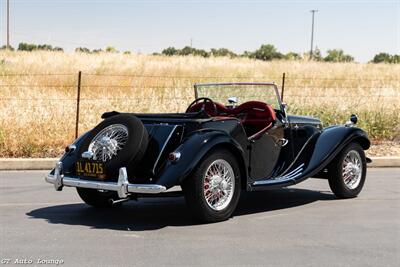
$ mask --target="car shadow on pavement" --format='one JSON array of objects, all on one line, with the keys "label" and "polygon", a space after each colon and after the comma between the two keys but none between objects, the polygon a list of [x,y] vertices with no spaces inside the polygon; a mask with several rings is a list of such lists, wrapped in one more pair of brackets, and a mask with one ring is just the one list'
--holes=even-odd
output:
[{"label": "car shadow on pavement", "polygon": [[[154,230],[169,226],[187,226],[199,224],[196,220],[192,218],[187,208],[183,197],[174,197],[160,198],[145,198],[125,203],[122,207],[117,207],[113,209],[98,209],[92,208],[84,204],[69,204],[45,207],[33,210],[27,213],[29,217],[37,219],[44,219],[53,224],[82,225],[98,229],[107,229],[125,231],[139,231]],[[334,195],[329,192],[292,188],[281,189],[259,192],[243,192],[242,197],[236,210],[233,215],[233,219],[238,219],[244,215],[262,213],[305,205],[316,201],[331,200],[335,199]]]}]

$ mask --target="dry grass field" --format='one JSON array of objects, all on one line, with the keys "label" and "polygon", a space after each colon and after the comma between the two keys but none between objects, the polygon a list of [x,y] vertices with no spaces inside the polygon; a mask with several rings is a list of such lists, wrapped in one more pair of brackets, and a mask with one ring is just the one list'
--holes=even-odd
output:
[{"label": "dry grass field", "polygon": [[60,155],[64,147],[74,139],[75,125],[77,72],[82,71],[80,134],[99,123],[103,112],[112,110],[136,112],[170,112],[183,111],[194,97],[192,84],[200,82],[244,81],[275,81],[280,87],[283,71],[286,75],[284,101],[289,103],[289,113],[310,115],[320,117],[325,125],[344,123],[352,112],[359,115],[359,125],[368,131],[371,138],[378,144],[383,142],[387,148],[384,152],[378,145],[369,154],[399,154],[400,96],[400,65],[345,63],[324,63],[301,61],[280,61],[266,62],[240,58],[235,59],[223,58],[171,57],[140,55],[128,55],[107,53],[92,54],[46,52],[10,52],[0,51],[0,157],[48,157]]}]

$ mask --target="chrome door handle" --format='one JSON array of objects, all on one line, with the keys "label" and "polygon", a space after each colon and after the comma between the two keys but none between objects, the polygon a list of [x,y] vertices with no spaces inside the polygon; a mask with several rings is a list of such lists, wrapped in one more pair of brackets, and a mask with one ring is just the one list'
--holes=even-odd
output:
[{"label": "chrome door handle", "polygon": [[281,146],[282,147],[286,146],[288,144],[289,140],[284,138],[282,138],[278,140],[277,144]]}]

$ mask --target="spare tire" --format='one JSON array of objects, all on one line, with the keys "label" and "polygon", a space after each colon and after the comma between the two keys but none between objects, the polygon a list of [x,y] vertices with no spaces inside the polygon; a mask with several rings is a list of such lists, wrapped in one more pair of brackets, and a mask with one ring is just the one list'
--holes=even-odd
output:
[{"label": "spare tire", "polygon": [[115,179],[118,172],[119,168],[132,166],[139,162],[144,157],[148,142],[148,133],[142,122],[135,116],[131,114],[119,114],[107,118],[100,123],[88,133],[78,150],[79,158],[82,158],[82,153],[89,151],[94,154],[90,160],[103,162],[106,170],[107,177],[113,176]]}]

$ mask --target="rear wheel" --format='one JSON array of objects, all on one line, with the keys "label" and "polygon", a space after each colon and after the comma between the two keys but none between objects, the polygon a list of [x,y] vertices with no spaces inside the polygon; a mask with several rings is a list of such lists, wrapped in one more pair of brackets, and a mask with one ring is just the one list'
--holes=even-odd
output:
[{"label": "rear wheel", "polygon": [[236,158],[227,150],[223,149],[219,149],[211,152],[202,160],[193,173],[185,182],[182,186],[187,204],[195,217],[204,222],[216,222],[228,219],[236,208],[240,195],[240,170]]},{"label": "rear wheel", "polygon": [[364,151],[362,147],[357,143],[351,143],[346,147],[342,151],[334,160],[329,168],[329,184],[332,191],[338,198],[352,198],[357,196],[361,191],[363,187],[366,177],[366,159]]}]

